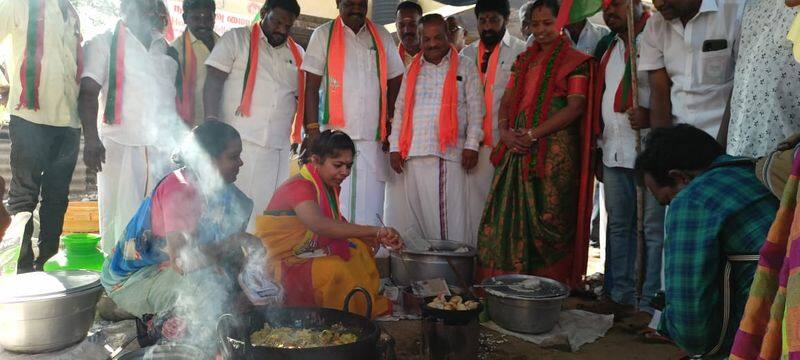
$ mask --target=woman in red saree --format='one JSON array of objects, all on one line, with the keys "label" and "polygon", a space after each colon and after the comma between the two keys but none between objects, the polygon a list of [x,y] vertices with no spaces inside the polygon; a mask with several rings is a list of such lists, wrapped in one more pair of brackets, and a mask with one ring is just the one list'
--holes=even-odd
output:
[{"label": "woman in red saree", "polygon": [[479,237],[479,255],[482,277],[511,273],[526,273],[555,279],[573,286],[578,285],[586,267],[589,219],[587,210],[591,207],[590,136],[594,129],[586,114],[590,104],[591,57],[572,48],[569,39],[556,28],[556,19],[559,9],[556,0],[539,0],[531,7],[531,28],[536,42],[518,57],[502,102],[499,123],[501,141],[491,156],[496,168],[491,190],[481,223]]},{"label": "woman in red saree", "polygon": [[[304,160],[299,173],[286,181],[277,189],[263,214],[256,219],[256,234],[267,249],[267,265],[269,273],[283,286],[286,305],[337,308],[341,308],[348,293],[355,287],[362,287],[371,294],[373,305],[372,318],[391,312],[391,303],[378,293],[379,277],[373,256],[379,245],[383,244],[391,249],[400,249],[403,243],[397,231],[392,228],[349,224],[339,211],[339,186],[350,174],[355,154],[355,145],[348,135],[340,131],[326,130],[316,139]],[[352,311],[362,314],[366,311],[366,300],[356,295],[351,304]]]}]

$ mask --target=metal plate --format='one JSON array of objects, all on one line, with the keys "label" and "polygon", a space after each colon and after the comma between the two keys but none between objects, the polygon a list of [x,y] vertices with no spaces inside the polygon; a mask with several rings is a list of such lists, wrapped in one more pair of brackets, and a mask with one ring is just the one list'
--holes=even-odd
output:
[{"label": "metal plate", "polygon": [[84,270],[63,270],[65,271],[43,272],[34,272],[9,276],[0,277],[0,303],[8,303],[29,300],[35,300],[72,294],[80,292],[100,286],[100,277],[98,273]]},{"label": "metal plate", "polygon": [[411,242],[421,244],[427,247],[423,249],[417,248],[407,248],[401,252],[404,253],[418,255],[429,255],[449,257],[473,257],[477,255],[477,251],[475,247],[470,246],[460,242],[445,240],[420,239]]},{"label": "metal plate", "polygon": [[486,292],[496,296],[510,298],[529,300],[544,299],[548,299],[567,296],[569,293],[569,288],[565,285],[557,281],[547,278],[528,275],[503,275],[486,279],[482,284],[485,288]]}]

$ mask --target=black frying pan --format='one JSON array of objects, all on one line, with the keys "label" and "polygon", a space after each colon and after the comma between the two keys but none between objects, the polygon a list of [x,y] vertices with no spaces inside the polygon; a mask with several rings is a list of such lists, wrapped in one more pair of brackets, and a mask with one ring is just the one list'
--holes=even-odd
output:
[{"label": "black frying pan", "polygon": [[[367,300],[367,315],[372,313],[372,300],[368,292],[361,288],[355,288],[346,297],[343,310],[320,308],[301,308],[268,306],[255,308],[238,319],[228,313],[220,318],[217,328],[222,346],[224,359],[261,360],[283,359],[324,360],[353,359],[377,359],[379,355],[378,342],[380,331],[377,325],[366,317],[349,312],[349,301],[356,292],[364,294]],[[358,340],[354,343],[341,345],[299,349],[293,349],[253,346],[250,342],[250,334],[263,328],[266,322],[273,327],[287,327],[299,329],[328,329],[335,324],[341,324],[358,335]]]}]

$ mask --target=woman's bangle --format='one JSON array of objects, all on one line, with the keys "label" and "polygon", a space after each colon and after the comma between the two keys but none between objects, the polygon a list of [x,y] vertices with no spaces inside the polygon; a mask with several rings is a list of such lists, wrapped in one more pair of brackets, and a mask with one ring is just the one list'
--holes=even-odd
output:
[{"label": "woman's bangle", "polygon": [[312,123],[305,125],[305,129],[308,130],[312,130],[319,129],[320,127],[319,123]]}]

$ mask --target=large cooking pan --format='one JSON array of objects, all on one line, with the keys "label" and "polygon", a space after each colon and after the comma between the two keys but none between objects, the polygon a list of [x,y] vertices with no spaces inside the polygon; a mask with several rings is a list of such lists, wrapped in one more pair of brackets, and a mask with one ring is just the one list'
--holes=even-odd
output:
[{"label": "large cooking pan", "polygon": [[[361,288],[355,288],[346,297],[343,310],[320,308],[294,308],[267,306],[258,307],[238,318],[228,314],[222,316],[217,327],[225,359],[247,360],[278,359],[330,360],[345,359],[376,359],[390,351],[379,349],[380,328],[365,316],[349,313],[349,302],[354,294],[361,292],[367,298],[367,315],[372,313],[372,301],[368,292]],[[254,346],[250,343],[250,334],[263,328],[266,322],[273,327],[287,327],[299,329],[327,329],[336,324],[341,324],[358,335],[358,339],[355,343],[314,348],[294,349]],[[383,349],[386,344],[380,344]]]}]

